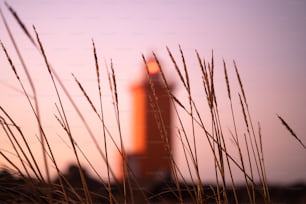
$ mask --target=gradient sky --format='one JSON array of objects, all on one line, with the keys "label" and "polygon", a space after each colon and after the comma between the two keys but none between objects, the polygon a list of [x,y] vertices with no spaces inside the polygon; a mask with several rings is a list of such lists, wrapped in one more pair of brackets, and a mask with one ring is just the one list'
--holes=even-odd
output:
[{"label": "gradient sky", "polygon": [[[174,70],[166,51],[167,45],[179,60],[179,43],[185,54],[193,84],[193,95],[199,101],[204,100],[205,96],[201,86],[200,70],[193,50],[198,50],[202,57],[209,60],[213,49],[216,62],[216,89],[220,100],[224,99],[224,108],[225,130],[232,127],[226,126],[228,117],[226,113],[229,109],[223,75],[222,58],[227,62],[231,81],[235,82],[232,61],[236,59],[246,91],[254,124],[260,121],[263,137],[266,167],[269,181],[280,183],[306,181],[306,151],[287,131],[276,117],[276,113],[280,114],[290,125],[303,142],[306,143],[306,14],[306,2],[302,0],[244,1],[176,1],[172,0],[160,1],[80,1],[76,0],[62,1],[46,1],[30,0],[26,1],[8,0],[7,2],[14,8],[33,35],[31,27],[35,25],[43,43],[49,60],[89,121],[93,130],[98,131],[101,127],[86,100],[73,80],[71,73],[75,74],[98,106],[98,94],[91,40],[94,38],[102,71],[103,98],[106,105],[107,124],[116,136],[117,131],[104,63],[113,61],[117,78],[122,127],[127,150],[131,147],[130,141],[131,133],[131,120],[130,85],[141,76],[142,61],[141,54],[149,56],[152,50],[159,55],[169,74]],[[2,1],[1,8],[7,19],[32,75],[37,89],[43,122],[53,144],[61,168],[65,169],[66,165],[73,160],[72,153],[61,139],[68,140],[53,116],[57,112],[54,104],[56,100],[52,85],[42,59],[21,30],[6,8]],[[10,68],[3,52],[0,53],[0,105],[6,109],[29,136],[28,138],[34,150],[39,152],[40,145],[35,136],[38,128],[33,124],[34,118],[26,99],[19,91],[20,87]],[[77,140],[100,171],[105,171],[105,167],[86,131],[77,117],[71,105],[67,101],[67,111],[71,119],[71,124]],[[2,21],[0,25],[0,38],[12,55],[22,79],[26,81],[25,75],[18,61]],[[203,169],[203,180],[213,180],[213,170],[206,165],[206,160],[210,160],[204,143],[199,142],[201,159],[200,165]],[[0,132],[1,141],[0,146],[1,150],[12,150],[6,137]],[[175,152],[178,164],[184,169],[185,162],[180,152]],[[176,91],[178,97],[185,97],[178,85]],[[5,165],[3,158],[0,158],[1,166]],[[116,154],[112,154],[112,161],[116,160]],[[114,151],[114,147],[110,146],[110,151]],[[172,81],[178,80],[173,76]]]}]

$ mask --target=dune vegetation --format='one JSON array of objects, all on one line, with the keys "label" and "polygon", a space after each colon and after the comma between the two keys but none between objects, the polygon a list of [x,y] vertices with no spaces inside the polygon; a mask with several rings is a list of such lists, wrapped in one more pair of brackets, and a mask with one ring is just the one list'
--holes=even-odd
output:
[{"label": "dune vegetation", "polygon": [[[216,203],[272,203],[265,167],[264,152],[260,123],[254,122],[249,107],[251,103],[247,99],[247,88],[243,86],[243,80],[240,75],[236,62],[228,63],[223,61],[224,82],[233,129],[225,130],[223,126],[215,86],[215,61],[213,53],[210,60],[206,60],[195,50],[198,67],[201,71],[202,92],[206,94],[206,100],[199,103],[195,98],[188,67],[186,63],[183,49],[179,45],[178,52],[181,57],[175,58],[172,51],[167,47],[168,58],[172,61],[173,68],[172,73],[180,80],[176,83],[183,89],[187,96],[184,100],[177,97],[170,87],[170,83],[158,56],[153,51],[152,55],[159,67],[162,83],[170,98],[173,109],[173,115],[178,123],[174,133],[181,143],[180,149],[186,159],[191,182],[187,181],[182,175],[180,167],[176,162],[173,152],[169,151],[169,156],[172,167],[171,178],[148,190],[137,184],[137,179],[132,176],[128,177],[121,182],[116,181],[114,174],[115,170],[109,165],[109,154],[107,141],[116,147],[123,160],[123,167],[129,171],[121,130],[119,105],[120,99],[117,85],[116,70],[111,62],[108,66],[102,68],[94,41],[92,39],[92,51],[95,68],[96,88],[99,101],[94,101],[85,90],[84,86],[74,74],[72,78],[93,112],[101,123],[104,144],[101,146],[95,133],[91,130],[90,125],[76,101],[70,93],[61,77],[52,66],[45,52],[44,43],[40,38],[39,31],[34,27],[28,30],[13,8],[6,4],[6,8],[12,14],[27,38],[32,43],[33,49],[38,52],[45,63],[45,68],[50,77],[57,99],[54,103],[58,112],[54,116],[70,141],[69,145],[72,150],[75,163],[69,170],[70,176],[61,170],[54,154],[57,149],[49,143],[50,135],[46,134],[41,118],[41,114],[35,87],[35,82],[31,76],[31,69],[24,63],[29,59],[24,59],[13,33],[2,12],[1,16],[5,29],[10,38],[10,42],[1,42],[2,54],[6,57],[8,66],[14,74],[35,118],[33,122],[39,131],[37,139],[41,146],[41,152],[34,152],[31,147],[31,143],[14,119],[14,113],[10,113],[0,103],[0,122],[2,131],[10,142],[11,146],[7,149],[0,149],[0,156],[9,164],[9,168],[0,172],[0,199],[10,202],[69,203],[138,203],[142,202],[205,203],[211,202]],[[72,133],[70,122],[66,116],[67,112],[63,100],[69,100],[72,108],[81,120],[88,134],[95,145],[102,162],[107,166],[106,179],[102,178],[101,173],[96,170],[92,162],[86,156],[87,150],[80,147],[76,138]],[[197,140],[207,140],[214,162],[215,184],[204,184],[200,174],[201,170],[198,164],[202,158],[198,153]],[[103,108],[103,95],[101,91],[101,77],[107,77],[109,84],[120,141],[116,142],[112,133],[105,123],[106,118]],[[87,161],[97,179],[91,179],[81,165],[80,159]],[[277,115],[283,125],[296,140],[305,148],[305,146],[283,118]],[[233,168],[239,170],[243,176],[244,184],[238,183],[233,173]],[[5,45],[11,43],[18,58],[14,59]],[[235,156],[228,150],[228,137],[235,147]],[[51,166],[56,169],[58,179],[52,180],[50,174]],[[43,167],[37,164],[37,157],[43,154]],[[11,154],[17,157],[21,165],[16,165],[11,158]],[[158,97],[151,97],[152,106],[157,105]],[[191,131],[187,131],[184,122],[188,118]],[[207,106],[208,113],[202,114],[200,106]],[[146,68],[148,59],[143,55],[141,57]],[[235,73],[235,78],[231,78],[228,74],[229,69]],[[101,76],[101,69],[106,69],[108,76]],[[16,67],[16,60],[21,61],[21,67]],[[25,77],[20,77],[20,68],[25,73]],[[244,127],[245,132],[237,131],[238,127]],[[161,119],[160,132],[164,131]],[[233,80],[240,86],[232,86]],[[151,82],[151,88],[154,94],[154,84]],[[73,178],[77,178],[80,182],[76,184]],[[169,148],[169,144],[165,143],[165,148]],[[156,112],[158,121],[158,110]],[[238,105],[234,102],[239,101]]]}]

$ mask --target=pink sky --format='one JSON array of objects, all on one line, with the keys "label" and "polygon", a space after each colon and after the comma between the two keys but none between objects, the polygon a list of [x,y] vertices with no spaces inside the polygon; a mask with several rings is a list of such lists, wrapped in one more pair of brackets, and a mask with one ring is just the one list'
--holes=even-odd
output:
[{"label": "pink sky", "polygon": [[[236,60],[244,83],[254,124],[260,121],[262,130],[266,165],[269,182],[289,182],[306,181],[306,151],[287,131],[276,117],[276,113],[280,114],[291,126],[302,141],[306,142],[306,54],[306,3],[302,1],[261,1],[251,2],[237,1],[233,2],[223,1],[218,3],[211,1],[123,1],[80,1],[74,0],[64,1],[39,1],[33,0],[25,1],[9,0],[8,2],[17,12],[33,35],[32,25],[36,26],[51,63],[89,121],[92,121],[91,126],[99,138],[100,124],[70,74],[75,74],[98,107],[98,95],[91,41],[92,37],[95,42],[102,71],[103,96],[108,126],[115,136],[117,131],[104,63],[113,60],[118,83],[120,110],[124,138],[127,148],[131,147],[130,141],[131,133],[131,108],[129,86],[140,77],[142,62],[141,54],[148,56],[153,49],[161,58],[170,75],[174,70],[166,51],[167,45],[179,60],[178,44],[181,45],[185,54],[193,87],[193,94],[198,103],[205,99],[200,76],[200,72],[194,50],[198,50],[202,57],[209,61],[213,49],[216,62],[216,86],[219,99],[225,101],[220,110],[224,109],[225,131],[232,127],[227,125],[229,107],[223,74],[222,59],[227,62],[231,79],[236,84],[232,60]],[[69,142],[53,115],[57,113],[54,104],[56,100],[55,93],[42,59],[23,33],[2,2],[1,8],[7,19],[33,77],[37,89],[43,122],[53,145],[61,167],[65,169],[67,162],[73,161],[72,150],[68,149],[57,134]],[[0,105],[5,108],[24,130],[27,134],[33,148],[40,155],[40,145],[35,136],[37,129],[33,124],[34,118],[25,96],[14,89],[21,89],[11,70],[3,52],[0,53]],[[77,140],[100,171],[105,171],[105,167],[84,127],[83,127],[69,102],[65,100],[72,127]],[[213,180],[213,170],[206,165],[210,158],[205,142],[199,139],[200,166],[203,170],[203,180]],[[15,54],[2,20],[0,26],[0,38],[12,55],[22,79],[26,81],[25,75]],[[8,140],[1,130],[0,134],[1,140],[0,149],[12,151]],[[184,169],[185,161],[179,151],[175,152],[178,164]],[[176,92],[178,97],[185,97],[183,89],[178,86]],[[0,158],[0,165],[5,166],[4,159]],[[117,155],[112,154],[112,160],[115,161]],[[240,110],[236,94],[237,110]],[[111,144],[110,151],[116,152]],[[173,75],[172,80],[177,81]],[[241,134],[246,130],[241,129]]]}]

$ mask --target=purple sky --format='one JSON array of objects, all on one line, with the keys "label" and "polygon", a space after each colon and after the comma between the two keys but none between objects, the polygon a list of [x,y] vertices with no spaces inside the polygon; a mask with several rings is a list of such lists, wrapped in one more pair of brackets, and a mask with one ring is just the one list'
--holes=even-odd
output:
[{"label": "purple sky", "polygon": [[[223,74],[222,59],[227,62],[233,88],[237,88],[232,61],[236,59],[246,91],[254,124],[260,121],[262,130],[266,166],[269,182],[287,182],[306,181],[306,151],[287,131],[280,123],[275,114],[283,116],[303,142],[306,143],[306,22],[306,2],[301,0],[261,1],[252,2],[238,1],[233,2],[223,1],[216,2],[210,1],[105,1],[43,1],[31,0],[25,1],[9,0],[8,2],[17,12],[33,35],[32,25],[36,26],[51,63],[86,116],[95,132],[99,132],[100,125],[72,77],[71,72],[81,81],[97,106],[98,96],[91,41],[92,37],[95,42],[102,71],[102,85],[108,126],[116,134],[117,127],[114,122],[114,116],[104,63],[113,60],[117,78],[122,127],[127,149],[131,147],[130,141],[131,133],[131,109],[129,86],[141,76],[142,61],[141,54],[149,56],[153,49],[160,57],[169,75],[173,72],[173,67],[166,51],[166,45],[173,51],[175,56],[179,59],[178,45],[182,45],[192,81],[194,98],[200,103],[205,97],[201,82],[200,72],[194,50],[198,50],[202,57],[209,61],[213,49],[216,62],[216,81],[217,95],[223,106],[219,109],[224,111],[224,131],[232,127],[228,119],[229,108]],[[59,134],[67,143],[68,140],[53,116],[56,112],[55,104],[56,100],[52,85],[42,59],[25,36],[2,2],[1,8],[7,19],[36,84],[43,122],[53,144],[62,168],[73,160],[72,151],[61,141]],[[15,89],[21,89],[11,70],[3,52],[0,53],[0,103],[16,120],[29,136],[29,140],[34,150],[39,152],[40,145],[35,136],[37,129],[33,124],[34,118],[25,97]],[[79,143],[99,170],[105,171],[105,166],[71,106],[65,100],[73,130]],[[213,180],[213,171],[207,163],[210,158],[204,139],[199,134],[200,163],[203,180]],[[25,75],[15,54],[2,20],[0,26],[0,38],[12,55],[22,79],[26,81]],[[8,140],[1,130],[1,150],[12,151]],[[186,164],[180,152],[176,151],[176,158],[179,165],[186,170]],[[182,87],[178,86],[176,92],[178,97],[185,97]],[[240,110],[237,94],[234,100],[238,115]],[[4,159],[0,158],[0,165],[5,166]],[[117,155],[112,154],[112,160],[116,161]],[[241,136],[246,130],[242,127],[240,132]],[[116,152],[111,144],[110,151]],[[229,145],[233,145],[229,139]]]}]

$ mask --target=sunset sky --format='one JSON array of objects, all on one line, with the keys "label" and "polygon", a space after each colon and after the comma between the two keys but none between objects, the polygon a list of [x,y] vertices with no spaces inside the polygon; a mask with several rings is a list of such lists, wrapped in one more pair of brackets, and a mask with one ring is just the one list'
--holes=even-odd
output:
[{"label": "sunset sky", "polygon": [[[230,124],[230,110],[223,73],[222,59],[227,63],[230,79],[233,85],[233,96],[238,116],[240,109],[237,94],[238,89],[233,66],[233,59],[237,62],[248,100],[254,124],[260,121],[263,138],[264,153],[268,180],[274,183],[289,183],[301,181],[306,182],[306,151],[290,134],[279,121],[276,114],[281,115],[289,124],[301,140],[306,144],[306,13],[306,1],[301,0],[245,1],[181,1],[169,0],[143,1],[139,0],[125,1],[84,1],[74,0],[62,1],[30,0],[26,1],[8,0],[8,4],[12,6],[29,30],[31,34],[35,36],[31,25],[35,25],[44,46],[48,59],[84,115],[102,146],[101,124],[72,77],[71,72],[79,79],[97,107],[99,107],[98,91],[92,47],[92,38],[95,43],[101,70],[103,100],[107,127],[118,137],[109,84],[107,79],[105,63],[109,66],[112,59],[118,84],[119,106],[123,135],[127,149],[131,149],[131,110],[130,86],[140,79],[143,73],[142,54],[150,58],[152,50],[159,56],[172,82],[177,85],[175,91],[178,98],[185,101],[186,96],[178,79],[174,72],[173,66],[166,50],[167,45],[179,62],[179,44],[183,49],[191,78],[193,95],[201,108],[201,100],[205,101],[205,93],[202,89],[201,73],[195,53],[196,48],[201,56],[209,61],[213,49],[216,65],[216,81],[217,97],[221,102],[220,111],[224,110],[224,130],[228,135],[228,130],[233,128]],[[63,169],[74,160],[72,150],[65,145],[69,140],[53,115],[58,114],[54,103],[58,103],[54,89],[43,60],[39,53],[24,34],[2,1],[0,5],[36,85],[42,120],[50,141],[54,147],[55,155]],[[0,105],[11,115],[24,131],[34,151],[40,156],[40,144],[37,138],[38,134],[34,116],[18,82],[7,61],[4,53],[1,49],[0,58]],[[105,166],[86,130],[69,102],[61,91],[76,140],[99,170],[104,174]],[[7,48],[29,93],[31,93],[26,77],[1,19],[0,28],[0,39]],[[203,180],[213,180],[213,169],[207,168],[206,161],[210,160],[205,142],[201,143],[205,138],[199,136],[199,149],[200,167],[203,167]],[[1,128],[0,133],[0,151],[13,152],[9,141]],[[186,169],[184,159],[179,151],[175,149],[176,159],[182,169]],[[113,166],[118,156],[113,145],[109,144]],[[7,165],[0,156],[0,167]],[[241,127],[241,136],[247,131]],[[11,154],[12,160],[17,159]],[[234,146],[229,139],[229,145]]]}]

